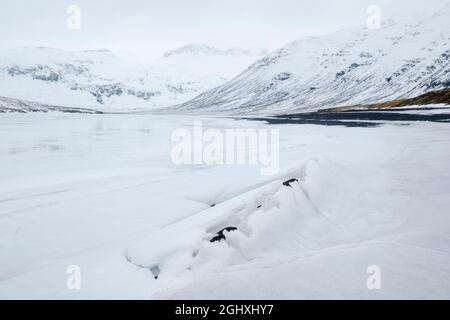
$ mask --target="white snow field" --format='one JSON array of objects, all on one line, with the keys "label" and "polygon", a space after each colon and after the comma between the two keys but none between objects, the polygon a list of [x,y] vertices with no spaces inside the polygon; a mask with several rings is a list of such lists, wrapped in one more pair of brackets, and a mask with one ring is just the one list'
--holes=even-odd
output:
[{"label": "white snow field", "polygon": [[[389,124],[374,128],[354,128],[307,125],[267,125],[263,123],[221,118],[203,118],[204,126],[210,128],[276,128],[280,130],[280,173],[274,176],[261,176],[258,165],[217,165],[175,166],[171,160],[171,134],[174,129],[193,126],[195,117],[156,115],[91,115],[47,113],[43,114],[4,114],[0,119],[0,298],[136,299],[243,299],[391,299],[450,299],[450,125],[443,123],[416,122],[409,125]],[[78,290],[68,290],[66,269],[72,265],[80,266],[82,287]],[[368,290],[368,266],[379,266],[382,287],[378,290]],[[226,227],[237,227],[223,241],[210,243],[213,234]],[[286,187],[282,182],[294,178],[299,180]]]}]

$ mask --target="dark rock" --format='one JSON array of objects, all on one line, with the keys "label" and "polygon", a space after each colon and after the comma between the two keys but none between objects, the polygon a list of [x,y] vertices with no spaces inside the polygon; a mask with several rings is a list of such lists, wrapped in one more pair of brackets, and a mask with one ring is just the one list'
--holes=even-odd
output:
[{"label": "dark rock", "polygon": [[291,184],[295,182],[298,182],[298,179],[294,179],[296,178],[292,179],[291,179],[287,181],[283,182],[283,185],[288,187],[292,187]]},{"label": "dark rock", "polygon": [[210,241],[212,243],[216,242],[220,242],[221,240],[225,240],[226,238],[224,234],[223,235],[224,231],[231,232],[231,231],[235,231],[238,229],[235,227],[227,227],[223,229],[216,233],[216,237],[215,235]]},{"label": "dark rock", "polygon": [[337,79],[345,75],[345,71],[341,71],[341,72],[336,73],[336,79]]}]

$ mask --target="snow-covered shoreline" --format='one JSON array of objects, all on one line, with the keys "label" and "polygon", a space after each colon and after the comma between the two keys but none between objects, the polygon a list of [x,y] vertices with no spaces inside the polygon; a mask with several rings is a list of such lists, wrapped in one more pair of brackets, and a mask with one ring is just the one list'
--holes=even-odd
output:
[{"label": "snow-covered shoreline", "polygon": [[[261,176],[257,166],[175,166],[170,159],[170,134],[175,128],[190,127],[197,117],[154,115],[89,115],[51,113],[47,114],[4,114],[0,119],[0,298],[54,298],[73,299],[112,298],[139,299],[175,298],[274,299],[321,298],[330,299],[403,298],[448,299],[450,295],[450,148],[448,124],[417,122],[404,126],[389,124],[374,128],[353,128],[306,125],[272,125],[280,130],[280,174],[270,177]],[[204,125],[211,128],[267,128],[265,123],[206,117]],[[382,290],[369,290],[366,285],[367,269],[371,264],[381,267]],[[66,268],[70,265],[81,266],[81,290],[68,290]],[[210,235],[229,225],[238,226],[238,231],[227,233],[227,241],[209,243]],[[158,279],[147,269],[135,265],[156,262],[161,263]],[[281,183],[288,178],[299,179],[290,188]]]}]

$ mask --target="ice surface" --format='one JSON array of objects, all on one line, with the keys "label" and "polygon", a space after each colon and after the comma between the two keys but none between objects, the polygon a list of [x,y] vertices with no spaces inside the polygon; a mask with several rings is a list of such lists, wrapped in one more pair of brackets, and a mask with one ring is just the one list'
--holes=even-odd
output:
[{"label": "ice surface", "polygon": [[[280,130],[280,171],[276,176],[262,177],[257,166],[216,166],[212,165],[176,166],[170,160],[170,137],[173,129],[192,126],[196,117],[153,115],[81,115],[51,113],[47,114],[7,114],[0,116],[0,292],[0,298],[137,298],[141,299],[172,298],[363,298],[450,298],[450,131],[448,124],[416,122],[408,126],[385,125],[375,128],[354,128],[301,125],[272,125]],[[218,118],[203,119],[205,128],[268,128],[264,123]],[[382,290],[368,290],[366,268],[371,265],[381,266]],[[81,267],[81,290],[68,290],[66,269],[70,264]],[[238,227],[236,231],[225,233],[226,240],[213,243],[209,241],[216,232],[228,226]],[[289,188],[282,182],[296,178]]]}]

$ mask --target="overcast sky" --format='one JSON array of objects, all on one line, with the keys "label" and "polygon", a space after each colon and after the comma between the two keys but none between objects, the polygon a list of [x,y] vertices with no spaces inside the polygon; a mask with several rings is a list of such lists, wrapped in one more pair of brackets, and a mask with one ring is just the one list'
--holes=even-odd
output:
[{"label": "overcast sky", "polygon": [[[369,5],[377,4],[381,9],[384,17],[406,15],[427,10],[435,10],[450,0],[267,0],[78,0],[0,0],[0,49],[24,46],[48,46],[72,50],[89,49],[110,49],[124,56],[144,60],[159,56],[164,52],[189,43],[201,43],[222,48],[234,47],[274,49],[304,36],[329,33],[346,27],[365,23],[367,18],[366,11]],[[81,10],[81,30],[71,30],[67,26],[67,7],[72,4],[78,5]]]}]

